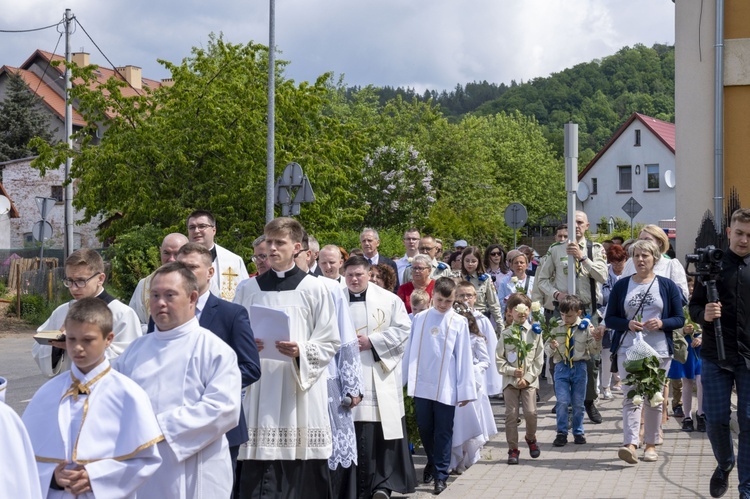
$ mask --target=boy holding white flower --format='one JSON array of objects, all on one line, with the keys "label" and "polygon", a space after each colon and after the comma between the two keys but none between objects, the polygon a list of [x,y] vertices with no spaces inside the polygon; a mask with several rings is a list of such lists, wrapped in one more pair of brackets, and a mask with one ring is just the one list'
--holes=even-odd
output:
[{"label": "boy holding white flower", "polygon": [[514,293],[508,297],[507,306],[511,311],[513,323],[500,334],[496,351],[497,369],[502,376],[505,384],[503,391],[506,410],[505,417],[506,438],[509,448],[508,464],[518,464],[520,452],[518,448],[518,406],[522,403],[526,429],[525,439],[529,447],[531,458],[538,458],[541,454],[536,438],[537,418],[536,393],[539,387],[538,378],[542,370],[544,359],[544,352],[542,336],[532,330],[529,319],[531,301],[524,293]]},{"label": "boy holding white flower", "polygon": [[568,428],[568,406],[572,405],[572,430],[575,444],[586,444],[583,425],[584,403],[587,385],[587,371],[586,364],[592,355],[601,352],[601,336],[594,333],[589,321],[581,319],[582,305],[580,299],[573,295],[567,295],[560,301],[559,308],[563,324],[551,330],[554,335],[545,346],[546,354],[552,358],[555,365],[554,376],[555,386],[557,426],[557,435],[553,443],[557,448],[567,444]]}]

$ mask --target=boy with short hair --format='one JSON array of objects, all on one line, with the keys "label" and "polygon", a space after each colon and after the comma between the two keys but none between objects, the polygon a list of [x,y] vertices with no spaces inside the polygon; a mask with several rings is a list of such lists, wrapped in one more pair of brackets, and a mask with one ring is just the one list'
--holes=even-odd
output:
[{"label": "boy with short hair", "polygon": [[544,362],[544,349],[541,334],[534,333],[528,320],[530,312],[531,301],[525,293],[513,293],[508,298],[506,309],[510,309],[514,324],[504,329],[499,337],[496,353],[497,370],[503,377],[504,388],[503,392],[506,409],[505,416],[506,439],[509,447],[508,456],[508,464],[518,464],[520,452],[518,448],[518,417],[519,405],[523,404],[523,412],[526,425],[525,440],[529,447],[531,458],[538,458],[541,452],[536,440],[537,418],[536,393],[539,387],[538,379]]},{"label": "boy with short hair", "polygon": [[[83,248],[72,253],[65,261],[65,278],[63,282],[74,299],[57,307],[46,322],[39,327],[36,331],[53,330],[65,331],[64,325],[70,306],[83,298],[95,297],[103,301],[109,308],[113,317],[113,328],[114,338],[106,349],[106,357],[111,360],[120,355],[131,342],[142,335],[140,320],[135,311],[106,292],[103,286],[106,276],[102,257],[95,250]],[[52,341],[49,346],[35,343],[32,348],[32,354],[44,375],[52,377],[70,368],[71,360],[66,353],[66,341]]]},{"label": "boy with short hair", "polygon": [[452,306],[455,299],[456,285],[452,279],[444,277],[436,281],[433,293],[433,307],[414,317],[410,337],[404,357],[406,367],[403,371],[403,380],[409,396],[414,398],[418,428],[427,457],[427,464],[424,471],[424,483],[435,481],[434,494],[440,494],[445,488],[450,463],[455,406],[461,407],[477,398],[470,339],[467,319],[456,313]]},{"label": "boy with short hair", "polygon": [[409,315],[410,319],[413,319],[414,316],[423,311],[429,309],[430,296],[425,290],[415,289],[410,296],[410,303],[412,311]]},{"label": "boy with short hair", "polygon": [[36,455],[43,497],[132,497],[136,491],[160,466],[161,460],[156,444],[164,438],[145,391],[127,377],[111,369],[105,352],[115,338],[112,329],[112,313],[102,300],[88,296],[71,304],[65,320],[66,346],[73,363],[69,372],[50,380],[37,391],[23,414],[23,419]]},{"label": "boy with short hair", "polygon": [[557,435],[552,445],[562,447],[567,443],[568,425],[568,406],[572,405],[572,430],[575,444],[586,444],[583,424],[584,404],[587,382],[587,362],[592,355],[601,351],[601,337],[597,339],[587,321],[582,321],[580,315],[583,309],[580,299],[574,295],[566,295],[559,304],[562,324],[552,330],[555,335],[546,345],[547,354],[552,357],[555,367],[554,373],[557,423]]}]

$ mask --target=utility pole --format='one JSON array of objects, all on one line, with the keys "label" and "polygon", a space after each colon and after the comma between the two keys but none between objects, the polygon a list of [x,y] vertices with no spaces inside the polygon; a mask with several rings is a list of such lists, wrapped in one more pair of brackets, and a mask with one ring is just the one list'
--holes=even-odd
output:
[{"label": "utility pole", "polygon": [[[70,41],[71,31],[71,24],[73,17],[70,9],[65,9],[65,44],[66,42],[65,55],[66,62],[64,75],[65,81],[65,96],[66,100],[65,117],[65,127],[67,140],[69,149],[73,148],[72,133],[72,120],[73,116],[71,95],[70,95],[72,87],[70,66],[71,62],[71,45]],[[74,222],[72,202],[73,200],[73,185],[71,177],[72,159],[69,155],[66,160],[65,169],[65,193],[64,197],[65,205],[64,215],[65,231],[64,255],[66,259],[73,252],[74,240]]]},{"label": "utility pole", "polygon": [[275,202],[274,195],[275,174],[274,169],[275,142],[274,138],[275,132],[275,0],[270,0],[269,25],[268,68],[268,108],[267,153],[266,197],[266,224],[274,219],[274,206]]},{"label": "utility pole", "polygon": [[[575,230],[576,228],[576,194],[578,183],[577,158],[578,160],[578,125],[573,123],[566,123],[564,126],[564,148],[567,202],[568,237],[569,241],[577,242]],[[576,268],[572,259],[569,255],[568,260],[568,294],[576,295]]]}]

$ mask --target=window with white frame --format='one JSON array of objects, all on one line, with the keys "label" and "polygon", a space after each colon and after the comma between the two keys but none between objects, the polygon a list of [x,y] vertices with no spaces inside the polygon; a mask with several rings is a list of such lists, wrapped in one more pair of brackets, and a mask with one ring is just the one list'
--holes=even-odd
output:
[{"label": "window with white frame", "polygon": [[632,191],[632,168],[631,164],[626,166],[618,166],[619,180],[618,187],[618,191],[623,192],[628,192]]},{"label": "window with white frame", "polygon": [[645,164],[646,172],[646,190],[660,190],[659,164]]}]

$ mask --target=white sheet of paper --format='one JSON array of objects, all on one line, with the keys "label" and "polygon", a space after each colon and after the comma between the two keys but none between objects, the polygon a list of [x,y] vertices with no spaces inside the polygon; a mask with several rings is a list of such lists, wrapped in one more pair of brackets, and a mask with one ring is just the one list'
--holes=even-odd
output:
[{"label": "white sheet of paper", "polygon": [[278,341],[290,341],[290,317],[286,312],[259,305],[251,305],[249,312],[251,325],[255,338],[264,341],[264,346],[263,350],[259,352],[259,356],[264,359],[283,361],[290,361],[291,358],[280,353],[274,344]]}]

